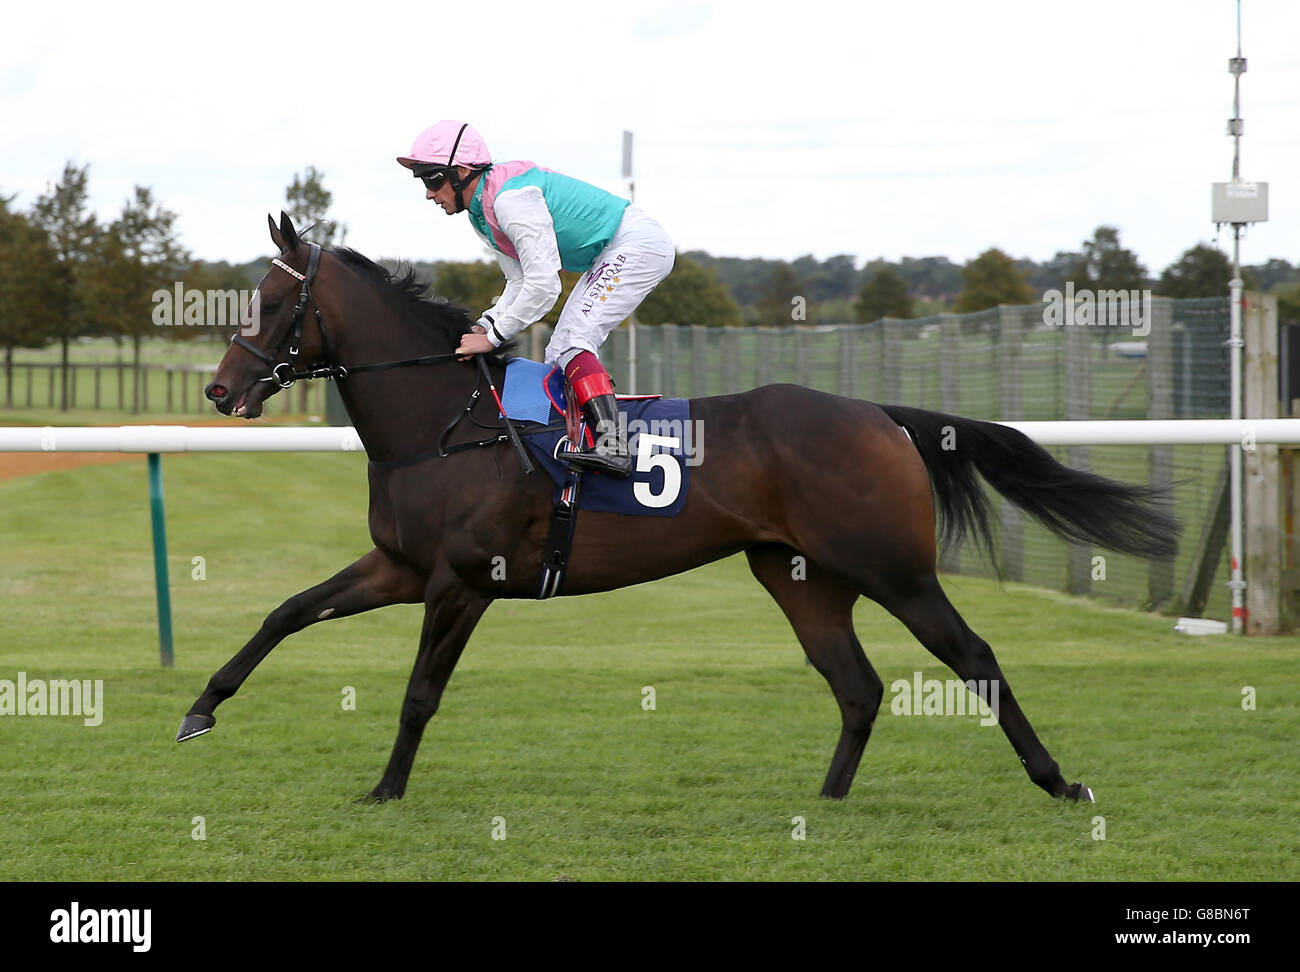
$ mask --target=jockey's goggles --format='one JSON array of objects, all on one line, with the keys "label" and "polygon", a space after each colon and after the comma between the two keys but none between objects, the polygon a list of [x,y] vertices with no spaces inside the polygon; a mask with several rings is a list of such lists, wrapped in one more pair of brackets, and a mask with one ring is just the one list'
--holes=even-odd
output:
[{"label": "jockey's goggles", "polygon": [[425,166],[415,168],[413,174],[422,180],[425,186],[429,191],[436,192],[441,189],[449,177],[449,169],[445,166]]}]

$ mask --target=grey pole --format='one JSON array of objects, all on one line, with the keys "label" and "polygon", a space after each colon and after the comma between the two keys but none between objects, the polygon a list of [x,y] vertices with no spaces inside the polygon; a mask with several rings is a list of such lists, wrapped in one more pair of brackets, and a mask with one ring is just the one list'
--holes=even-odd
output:
[{"label": "grey pole", "polygon": [[[1241,1],[1237,0],[1237,53],[1229,62],[1229,71],[1234,77],[1234,116],[1228,121],[1227,132],[1234,140],[1234,149],[1231,182],[1212,185],[1212,220],[1218,225],[1230,224],[1233,230],[1233,276],[1230,282],[1230,414],[1233,419],[1242,418],[1242,364],[1244,346],[1242,320],[1243,283],[1240,264],[1240,238],[1242,229],[1251,223],[1267,221],[1268,183],[1243,181],[1240,176],[1240,143],[1244,125],[1240,113],[1240,78],[1248,66],[1241,52]],[[1242,634],[1246,629],[1245,605],[1246,580],[1243,576],[1243,535],[1244,501],[1242,484],[1244,459],[1242,444],[1230,446],[1231,581],[1232,611],[1231,631]]]},{"label": "grey pole", "polygon": [[[632,163],[633,133],[625,129],[622,134],[622,177],[628,180],[629,201],[634,204],[635,200],[635,186]],[[637,357],[635,312],[629,318],[628,369],[628,394],[637,394]]]}]

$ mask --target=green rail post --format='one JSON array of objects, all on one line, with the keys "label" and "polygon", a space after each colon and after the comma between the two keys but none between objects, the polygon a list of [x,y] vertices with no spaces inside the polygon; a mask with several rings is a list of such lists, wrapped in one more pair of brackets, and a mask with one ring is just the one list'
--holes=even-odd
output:
[{"label": "green rail post", "polygon": [[148,463],[155,574],[157,598],[161,661],[163,667],[173,667],[173,645],[167,555],[161,457],[159,453],[148,453]]}]

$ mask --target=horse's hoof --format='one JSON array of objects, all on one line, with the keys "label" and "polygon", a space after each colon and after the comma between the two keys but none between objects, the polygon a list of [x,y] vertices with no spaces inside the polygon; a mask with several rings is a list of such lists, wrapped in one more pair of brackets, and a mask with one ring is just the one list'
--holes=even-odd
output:
[{"label": "horse's hoof", "polygon": [[186,715],[177,733],[176,740],[179,743],[211,731],[215,725],[215,719],[213,715],[196,714],[192,713]]},{"label": "horse's hoof", "polygon": [[398,793],[392,792],[381,786],[377,786],[371,791],[354,802],[358,804],[374,804],[386,802],[395,799],[401,799],[403,793]]},{"label": "horse's hoof", "polygon": [[1092,789],[1079,782],[1070,785],[1061,796],[1065,799],[1078,802],[1095,803],[1094,795]]}]

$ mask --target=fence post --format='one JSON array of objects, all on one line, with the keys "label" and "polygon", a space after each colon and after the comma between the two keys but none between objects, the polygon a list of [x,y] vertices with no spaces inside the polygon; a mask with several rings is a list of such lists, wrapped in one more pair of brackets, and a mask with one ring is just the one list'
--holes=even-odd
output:
[{"label": "fence post", "polygon": [[173,644],[166,539],[161,456],[157,453],[148,453],[148,466],[153,544],[161,660],[163,667],[169,668],[173,666]]},{"label": "fence post", "polygon": [[795,350],[795,383],[806,387],[810,387],[808,372],[807,353],[805,337],[807,331],[803,327],[796,325],[792,327]]},{"label": "fence post", "polygon": [[678,325],[668,323],[660,324],[662,339],[662,348],[663,370],[661,381],[663,386],[662,391],[665,397],[673,397],[677,395],[676,388],[677,366],[677,340]]},{"label": "fence post", "polygon": [[[960,414],[960,352],[961,330],[960,316],[953,313],[940,313],[939,356],[940,410],[950,414]],[[954,545],[940,552],[939,568],[942,572],[960,573],[962,552],[959,545]]]},{"label": "fence post", "polygon": [[[1065,400],[1064,416],[1066,420],[1086,420],[1091,418],[1092,394],[1091,368],[1092,352],[1096,342],[1096,334],[1084,326],[1065,326],[1055,330],[1061,336],[1064,348]],[[1068,593],[1082,595],[1090,594],[1092,577],[1092,547],[1082,543],[1068,543],[1066,587]],[[1090,448],[1086,446],[1067,447],[1066,462],[1071,468],[1082,471],[1091,471]]]},{"label": "fence post", "polygon": [[741,329],[734,327],[723,327],[723,364],[724,386],[721,390],[720,394],[734,394],[743,390],[740,385]]},{"label": "fence post", "polygon": [[[999,390],[1000,420],[1014,421],[1023,419],[1023,406],[1021,368],[1023,332],[1019,308],[999,304],[999,358]],[[1020,581],[1024,579],[1024,519],[1020,509],[1004,498],[1000,508],[1002,528],[1000,545],[1003,574],[1009,580]]]},{"label": "fence post", "polygon": [[772,330],[768,327],[758,327],[758,369],[758,387],[772,383],[772,369],[774,357],[772,350]]},{"label": "fence post", "polygon": [[940,313],[939,355],[940,405],[941,410],[951,414],[960,414],[960,362],[961,328],[960,315],[953,313]]},{"label": "fence post", "polygon": [[708,369],[707,365],[709,348],[707,326],[698,324],[692,326],[692,350],[693,396],[698,397],[705,397],[709,394],[708,389]]},{"label": "fence post", "polygon": [[855,345],[856,329],[851,325],[841,325],[838,330],[839,342],[839,394],[846,397],[853,398],[857,397],[855,357]]},{"label": "fence post", "polygon": [[884,376],[883,381],[883,402],[890,404],[902,404],[902,324],[900,320],[886,317],[882,319]]},{"label": "fence post", "polygon": [[[1154,298],[1151,302],[1147,351],[1148,391],[1147,419],[1170,419],[1174,417],[1173,306],[1170,298]],[[1148,453],[1148,484],[1154,488],[1168,490],[1163,499],[1157,499],[1153,502],[1170,514],[1174,513],[1173,493],[1174,446],[1150,446]],[[1174,561],[1172,557],[1148,559],[1148,603],[1153,610],[1168,604],[1174,594]]]},{"label": "fence post", "polygon": [[[1278,446],[1243,443],[1245,465],[1243,481],[1245,532],[1246,622],[1246,634],[1277,634],[1281,626],[1281,552],[1282,534]],[[1243,336],[1245,343],[1243,366],[1243,417],[1249,419],[1278,418],[1278,359],[1277,296],[1248,292],[1244,294]]]}]

